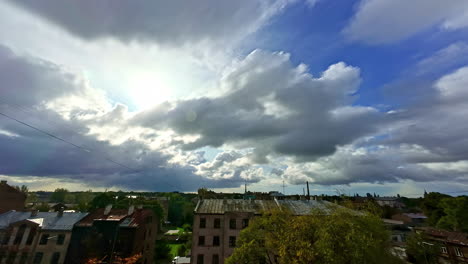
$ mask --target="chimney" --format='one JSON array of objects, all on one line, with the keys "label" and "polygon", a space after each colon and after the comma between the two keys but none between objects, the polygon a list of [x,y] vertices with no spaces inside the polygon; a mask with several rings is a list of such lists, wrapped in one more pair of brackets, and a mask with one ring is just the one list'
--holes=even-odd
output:
[{"label": "chimney", "polygon": [[62,217],[64,212],[64,207],[60,207],[57,213],[57,217]]},{"label": "chimney", "polygon": [[5,180],[1,180],[1,184],[4,185],[8,184],[7,183],[7,181]]},{"label": "chimney", "polygon": [[38,210],[36,209],[32,209],[31,213],[31,217],[34,217],[38,215]]},{"label": "chimney", "polygon": [[129,216],[133,214],[134,213],[134,209],[135,209],[134,205],[131,205],[128,210],[127,216],[128,214]]},{"label": "chimney", "polygon": [[111,211],[112,207],[112,204],[110,204],[106,206],[104,211],[104,215],[109,215]]}]

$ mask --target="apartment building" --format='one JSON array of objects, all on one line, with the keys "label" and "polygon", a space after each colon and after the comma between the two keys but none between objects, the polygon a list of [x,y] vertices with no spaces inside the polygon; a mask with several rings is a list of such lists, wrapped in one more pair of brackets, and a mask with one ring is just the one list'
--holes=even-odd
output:
[{"label": "apartment building", "polygon": [[252,200],[230,199],[201,199],[198,203],[194,211],[194,221],[192,243],[192,264],[223,264],[225,259],[233,253],[237,240],[242,229],[246,228],[253,217],[260,215],[264,212],[279,208],[286,207],[295,215],[305,215],[318,208],[323,209],[332,203],[326,201],[304,200],[306,201],[295,200]]},{"label": "apartment building", "polygon": [[66,263],[73,264],[79,264],[84,263],[89,259],[96,258],[106,263],[110,263],[118,257],[126,258],[140,253],[142,257],[139,263],[144,264],[148,264],[153,263],[154,253],[154,245],[159,225],[159,220],[150,209],[135,208],[132,206],[127,209],[114,209],[110,206],[105,208],[97,209],[89,214],[76,224],[74,228]]},{"label": "apartment building", "polygon": [[437,246],[440,247],[439,260],[438,258],[439,263],[446,264],[457,264],[468,263],[468,234],[466,233],[449,231],[427,227],[420,227],[416,228],[416,232],[421,232],[425,234],[428,240],[427,245]]},{"label": "apartment building", "polygon": [[21,264],[26,263],[41,264],[45,263],[49,264],[59,264],[66,263],[65,260],[74,224],[87,215],[86,213],[67,213],[62,210],[58,212],[39,212],[35,211],[29,212],[24,212],[10,211],[0,215],[0,264]]}]

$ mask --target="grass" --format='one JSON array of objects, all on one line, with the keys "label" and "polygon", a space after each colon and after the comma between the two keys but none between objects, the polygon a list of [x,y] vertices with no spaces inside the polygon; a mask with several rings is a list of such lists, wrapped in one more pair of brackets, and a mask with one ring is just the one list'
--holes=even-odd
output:
[{"label": "grass", "polygon": [[170,254],[172,259],[177,256],[178,256],[178,252],[179,248],[184,244],[168,244],[168,246],[169,246],[171,250],[170,249]]}]

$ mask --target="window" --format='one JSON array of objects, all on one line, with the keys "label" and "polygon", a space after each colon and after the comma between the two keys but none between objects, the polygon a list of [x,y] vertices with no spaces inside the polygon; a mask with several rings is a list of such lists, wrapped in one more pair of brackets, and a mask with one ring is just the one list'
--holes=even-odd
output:
[{"label": "window", "polygon": [[197,254],[197,264],[203,264],[204,262],[204,255],[203,254],[199,254],[198,256]]},{"label": "window", "polygon": [[212,264],[219,264],[219,255],[218,254],[214,254],[212,257]]},{"label": "window", "polygon": [[28,256],[28,253],[27,252],[23,252],[21,256],[20,261],[19,263],[22,264],[26,264]]},{"label": "window", "polygon": [[236,229],[236,219],[230,219],[230,229]]},{"label": "window", "polygon": [[214,228],[219,229],[221,226],[221,219],[219,218],[215,218],[214,221]]},{"label": "window", "polygon": [[46,245],[49,239],[49,234],[44,234],[41,236],[40,243],[38,244],[42,245]]},{"label": "window", "polygon": [[445,247],[441,247],[441,249],[442,253],[447,254],[447,248]]},{"label": "window", "polygon": [[243,219],[242,222],[242,228],[244,228],[248,227],[249,223],[249,219]]},{"label": "window", "polygon": [[64,244],[65,236],[64,234],[59,234],[57,240],[57,245],[62,245]]},{"label": "window", "polygon": [[198,243],[199,246],[201,246],[205,245],[205,236],[199,236]]},{"label": "window", "polygon": [[41,264],[43,256],[43,253],[41,252],[37,252],[34,257],[33,262],[33,264]]},{"label": "window", "polygon": [[27,245],[31,245],[37,232],[37,228],[36,227],[32,227],[30,230],[27,241],[26,242]]},{"label": "window", "polygon": [[50,264],[58,264],[59,262],[60,257],[60,253],[59,252],[55,252],[52,256]]},{"label": "window", "polygon": [[230,236],[229,239],[229,247],[231,247],[231,248],[236,246],[236,237],[234,236]]},{"label": "window", "polygon": [[213,246],[219,246],[220,244],[220,240],[219,236],[214,236],[213,239]]},{"label": "window", "polygon": [[454,250],[455,248],[455,252],[456,256],[460,256],[459,257],[463,256],[462,252],[461,252],[459,247],[455,247]]},{"label": "window", "polygon": [[200,223],[199,227],[202,228],[206,228],[206,218],[200,218]]},{"label": "window", "polygon": [[18,230],[15,238],[14,243],[16,245],[20,244],[22,240],[26,229],[26,225],[24,224],[20,226]]}]

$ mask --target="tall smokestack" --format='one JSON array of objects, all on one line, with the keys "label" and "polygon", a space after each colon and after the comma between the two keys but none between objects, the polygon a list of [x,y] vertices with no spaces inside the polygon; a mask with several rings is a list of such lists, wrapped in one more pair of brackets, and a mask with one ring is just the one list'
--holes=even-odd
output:
[{"label": "tall smokestack", "polygon": [[309,185],[308,181],[306,182],[307,186],[307,200],[310,200],[310,196]]}]

